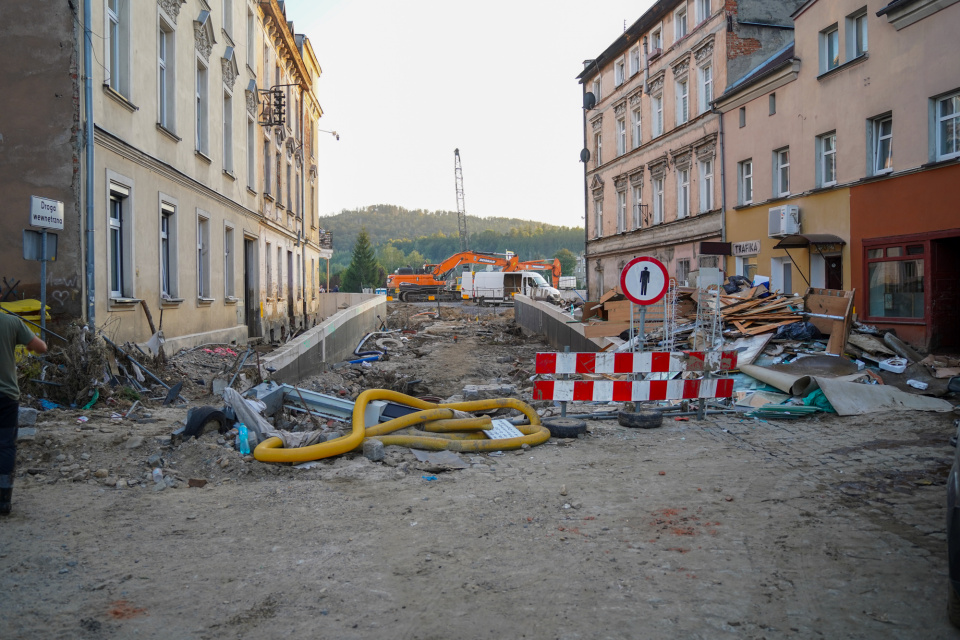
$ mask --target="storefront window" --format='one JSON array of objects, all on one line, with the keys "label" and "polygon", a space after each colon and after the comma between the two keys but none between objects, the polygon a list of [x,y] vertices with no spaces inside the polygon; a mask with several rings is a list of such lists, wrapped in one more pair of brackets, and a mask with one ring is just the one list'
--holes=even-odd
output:
[{"label": "storefront window", "polygon": [[924,248],[922,244],[906,246],[892,246],[867,250],[868,272],[868,298],[869,316],[881,318],[924,318]]}]

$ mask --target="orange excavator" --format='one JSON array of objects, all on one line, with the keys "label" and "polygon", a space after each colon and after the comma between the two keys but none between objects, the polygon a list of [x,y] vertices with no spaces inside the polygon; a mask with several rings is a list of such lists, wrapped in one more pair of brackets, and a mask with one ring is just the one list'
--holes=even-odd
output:
[{"label": "orange excavator", "polygon": [[453,255],[437,264],[426,264],[416,270],[409,266],[400,268],[387,276],[387,288],[389,293],[404,302],[415,302],[433,300],[460,300],[461,296],[457,290],[456,279],[450,277],[454,269],[462,265],[473,264],[496,267],[505,272],[530,271],[534,270],[541,271],[550,270],[555,277],[559,277],[561,272],[560,260],[537,260],[520,262],[516,256],[506,257],[497,254],[469,251],[464,251]]}]

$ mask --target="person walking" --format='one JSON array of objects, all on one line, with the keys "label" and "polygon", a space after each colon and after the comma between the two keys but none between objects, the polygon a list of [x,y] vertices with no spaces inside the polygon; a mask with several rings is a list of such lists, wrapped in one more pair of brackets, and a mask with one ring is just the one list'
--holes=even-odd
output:
[{"label": "person walking", "polygon": [[40,354],[47,352],[46,343],[35,335],[19,317],[6,313],[0,313],[0,515],[10,515],[11,509],[12,491],[16,458],[16,442],[18,431],[19,392],[15,354],[16,345],[24,345],[30,350]]}]

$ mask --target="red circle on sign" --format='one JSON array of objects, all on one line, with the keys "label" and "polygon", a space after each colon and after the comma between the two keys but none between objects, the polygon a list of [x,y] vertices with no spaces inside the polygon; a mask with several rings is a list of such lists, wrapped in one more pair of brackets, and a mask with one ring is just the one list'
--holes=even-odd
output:
[{"label": "red circle on sign", "polygon": [[[620,275],[620,284],[621,290],[626,297],[638,305],[648,305],[653,304],[661,300],[666,293],[669,283],[669,278],[665,265],[655,258],[647,256],[642,256],[633,259],[625,265]],[[640,298],[637,291],[632,291],[627,285],[627,275],[632,267],[641,262],[648,263],[654,267],[658,268],[662,274],[662,286],[659,292],[652,297],[646,298]]]}]

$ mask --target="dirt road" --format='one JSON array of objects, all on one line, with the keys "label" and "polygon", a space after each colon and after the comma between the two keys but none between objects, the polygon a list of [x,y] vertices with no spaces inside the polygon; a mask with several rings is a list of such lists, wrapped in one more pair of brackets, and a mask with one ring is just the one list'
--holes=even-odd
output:
[{"label": "dirt road", "polygon": [[[0,521],[0,629],[4,638],[620,638],[956,638],[946,619],[945,482],[951,455],[952,415],[915,413],[854,418],[824,417],[778,422],[712,416],[708,421],[667,422],[658,430],[628,430],[611,421],[591,421],[587,436],[500,455],[463,455],[471,467],[453,472],[425,466],[408,451],[390,447],[384,463],[349,454],[305,470],[247,461],[213,433],[171,449],[161,444],[187,409],[151,409],[147,422],[111,421],[108,412],[77,424],[78,411],[43,412],[35,439],[21,443],[13,515]],[[468,383],[524,380],[538,346],[512,333],[508,313],[486,319],[450,318],[462,328],[411,342],[389,361],[346,377],[329,372],[303,386],[348,395],[370,382],[395,385],[419,378],[419,392],[450,396]],[[153,484],[149,468],[161,463],[171,486]],[[203,488],[186,487],[189,479],[207,480]],[[209,396],[193,404],[216,404]]]}]

